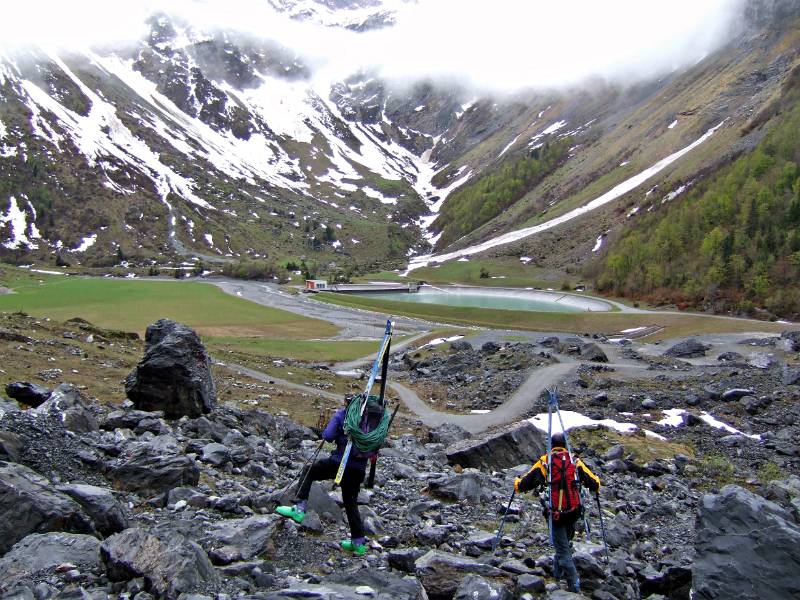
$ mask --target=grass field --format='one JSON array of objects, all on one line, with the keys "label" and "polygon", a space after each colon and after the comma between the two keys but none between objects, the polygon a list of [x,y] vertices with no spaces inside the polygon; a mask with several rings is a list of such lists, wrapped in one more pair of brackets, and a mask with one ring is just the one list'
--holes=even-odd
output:
[{"label": "grass field", "polygon": [[657,334],[648,337],[647,341],[707,333],[734,332],[779,332],[785,329],[785,325],[767,322],[690,314],[655,313],[647,314],[613,312],[557,313],[458,307],[428,304],[418,304],[353,296],[323,293],[318,295],[318,299],[332,304],[373,310],[381,312],[462,325],[471,324],[500,329],[514,329],[540,331],[613,334],[629,328],[655,325],[665,328]]},{"label": "grass field", "polygon": [[102,279],[42,275],[4,268],[0,283],[15,292],[0,296],[0,311],[14,312],[21,311],[40,317],[48,317],[58,320],[80,317],[100,327],[144,333],[147,326],[160,318],[170,318],[192,327],[202,336],[224,336],[228,337],[263,336],[280,339],[318,339],[334,335],[339,329],[327,322],[303,317],[289,312],[267,307],[228,295],[214,286],[196,282]]},{"label": "grass field", "polygon": [[[348,341],[296,340],[280,340],[257,337],[220,337],[210,338],[209,344],[210,350],[217,349],[223,350],[233,349],[255,355],[288,358],[312,362],[341,362],[354,360],[376,353],[378,346],[378,341]],[[395,337],[394,342],[401,342],[403,338]]]}]

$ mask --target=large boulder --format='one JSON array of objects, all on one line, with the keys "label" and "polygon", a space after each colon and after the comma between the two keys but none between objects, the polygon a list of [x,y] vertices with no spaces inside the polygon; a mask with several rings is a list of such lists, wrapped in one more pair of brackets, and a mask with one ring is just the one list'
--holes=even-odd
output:
[{"label": "large boulder", "polygon": [[26,406],[33,407],[37,407],[44,403],[50,396],[51,390],[34,383],[22,381],[8,383],[5,387],[6,394],[11,398]]},{"label": "large boulder", "polygon": [[125,380],[125,391],[137,409],[148,411],[162,410],[167,418],[175,419],[185,416],[194,418],[211,411],[216,401],[216,392],[210,368],[210,359],[200,339],[194,331],[186,326],[167,319],[161,319],[147,328],[145,339],[146,344],[144,357]]},{"label": "large boulder", "polygon": [[109,489],[85,484],[69,484],[58,486],[57,490],[67,495],[80,504],[84,511],[92,520],[97,531],[106,536],[122,531],[128,527],[128,520],[124,508]]},{"label": "large boulder", "polygon": [[580,350],[580,355],[583,360],[593,362],[606,363],[608,362],[608,358],[604,351],[595,343],[589,343],[582,346]]},{"label": "large boulder", "polygon": [[437,427],[430,429],[428,435],[429,442],[434,443],[440,443],[448,446],[467,439],[472,436],[468,431],[453,423],[445,423]]},{"label": "large boulder", "polygon": [[66,495],[54,489],[46,479],[27,467],[19,464],[0,461],[0,550],[0,555],[4,554],[16,543],[31,533],[40,533],[52,531],[66,531],[78,533],[91,533],[93,528],[91,521],[76,502]]},{"label": "large boulder", "polygon": [[200,470],[195,461],[188,456],[176,453],[160,451],[158,447],[146,444],[139,444],[112,464],[107,474],[117,488],[135,492],[156,494],[167,491],[176,487],[198,485]]},{"label": "large boulder", "polygon": [[110,537],[103,542],[100,548],[100,554],[110,581],[127,581],[139,577],[143,577],[146,590],[155,596],[169,600],[173,600],[183,593],[189,593],[218,584],[218,577],[207,555],[200,546],[178,533],[162,534],[158,537],[138,528],[131,528]]},{"label": "large boulder", "polygon": [[468,557],[454,555],[437,550],[431,550],[415,561],[416,573],[431,600],[450,600],[455,594],[461,582],[467,575],[474,574],[489,577],[500,577],[508,574],[497,568]]},{"label": "large boulder", "polygon": [[225,520],[214,526],[204,544],[213,563],[223,565],[238,561],[248,561],[268,550],[273,544],[281,518],[276,515],[268,515],[239,519]]},{"label": "large boulder", "polygon": [[68,563],[91,571],[100,565],[99,549],[101,541],[90,535],[63,533],[48,533],[46,534],[32,534],[15,544],[7,554],[0,559],[0,593],[7,592],[18,584],[31,579],[42,571],[53,570],[60,565]]},{"label": "large boulder", "polygon": [[698,512],[695,542],[696,556],[692,569],[692,586],[697,599],[737,598],[741,600],[780,600],[800,597],[800,552],[800,529],[789,512],[778,505],[738,486],[728,484],[719,494],[703,496]]},{"label": "large boulder", "polygon": [[470,439],[466,439],[450,446],[446,450],[447,459],[450,464],[468,467],[491,469],[500,469],[533,462],[546,451],[546,434],[527,421],[522,421],[494,432]]},{"label": "large boulder", "polygon": [[676,358],[693,358],[704,357],[711,346],[702,343],[694,338],[689,338],[674,345],[664,352],[664,356]]},{"label": "large boulder", "polygon": [[71,384],[61,384],[51,393],[46,401],[33,410],[34,414],[47,415],[60,421],[66,429],[78,433],[86,433],[99,430],[99,426],[96,417],[90,409],[87,401],[79,390]]}]

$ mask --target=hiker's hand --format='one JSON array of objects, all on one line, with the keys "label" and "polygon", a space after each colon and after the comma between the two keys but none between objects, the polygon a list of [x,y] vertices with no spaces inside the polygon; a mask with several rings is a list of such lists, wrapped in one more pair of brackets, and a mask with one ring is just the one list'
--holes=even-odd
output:
[{"label": "hiker's hand", "polygon": [[522,480],[522,479],[518,477],[519,478],[515,478],[514,483],[514,488],[515,492],[519,493],[519,486]]}]

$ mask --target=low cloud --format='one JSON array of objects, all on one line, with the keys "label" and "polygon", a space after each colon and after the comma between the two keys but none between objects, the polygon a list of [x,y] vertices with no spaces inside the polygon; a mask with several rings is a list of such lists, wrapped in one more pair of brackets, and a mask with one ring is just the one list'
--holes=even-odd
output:
[{"label": "low cloud", "polygon": [[[730,40],[742,16],[745,0],[673,0],[669,2],[644,2],[640,0],[591,1],[587,0],[508,0],[496,2],[471,0],[421,0],[416,3],[399,0],[387,0],[384,5],[396,11],[395,25],[364,33],[291,19],[275,11],[267,0],[172,0],[165,9],[163,1],[114,2],[87,0],[68,2],[30,0],[5,6],[0,35],[4,47],[35,44],[74,49],[91,44],[128,43],[146,35],[145,18],[161,10],[201,31],[222,29],[277,42],[302,56],[319,80],[334,81],[363,69],[375,71],[392,82],[411,82],[424,79],[456,81],[479,91],[511,92],[525,88],[548,88],[575,85],[597,77],[622,83],[648,79],[695,62]],[[352,9],[343,13],[356,18],[365,13]]]}]

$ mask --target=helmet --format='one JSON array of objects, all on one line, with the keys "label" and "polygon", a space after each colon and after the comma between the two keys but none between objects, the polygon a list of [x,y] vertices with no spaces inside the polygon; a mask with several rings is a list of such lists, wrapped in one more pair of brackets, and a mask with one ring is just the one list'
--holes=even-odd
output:
[{"label": "helmet", "polygon": [[551,436],[551,447],[565,447],[566,441],[564,433],[559,432],[555,433]]}]

